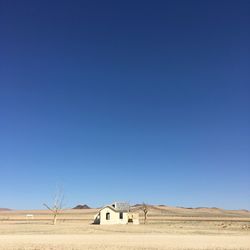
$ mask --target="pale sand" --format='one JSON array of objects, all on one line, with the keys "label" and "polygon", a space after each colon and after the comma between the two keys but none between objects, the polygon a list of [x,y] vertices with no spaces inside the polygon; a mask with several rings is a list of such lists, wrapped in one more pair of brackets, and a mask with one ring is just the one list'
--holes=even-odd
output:
[{"label": "pale sand", "polygon": [[36,249],[46,249],[50,250],[55,249],[134,249],[211,249],[250,249],[250,235],[218,235],[181,235],[147,234],[86,234],[84,235],[0,235],[0,249],[6,250],[13,249],[23,250]]},{"label": "pale sand", "polygon": [[[58,225],[52,226],[52,216],[49,211],[45,210],[21,211],[0,211],[0,250],[99,250],[104,249],[117,250],[154,250],[158,249],[175,250],[187,249],[202,250],[250,250],[250,213],[246,211],[230,211],[204,208],[198,209],[189,209],[165,207],[155,207],[150,208],[149,216],[147,224],[133,225],[114,225],[110,226],[90,225],[97,210],[98,209],[76,210],[67,210],[62,212],[59,216]],[[34,219],[26,220],[26,214],[34,214]],[[141,222],[143,222],[142,215]]]}]

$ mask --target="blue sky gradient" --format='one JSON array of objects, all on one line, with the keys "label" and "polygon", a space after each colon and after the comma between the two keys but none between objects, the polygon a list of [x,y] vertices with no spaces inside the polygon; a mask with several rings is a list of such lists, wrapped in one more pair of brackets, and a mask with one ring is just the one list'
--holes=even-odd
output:
[{"label": "blue sky gradient", "polygon": [[207,206],[233,209],[243,208],[250,209],[250,85],[250,1],[83,1],[23,1],[1,0],[0,8],[0,207],[20,208],[41,208],[43,203],[51,200],[57,185],[63,186],[65,193],[65,203],[68,208],[82,202],[97,207],[116,200],[192,207]]}]

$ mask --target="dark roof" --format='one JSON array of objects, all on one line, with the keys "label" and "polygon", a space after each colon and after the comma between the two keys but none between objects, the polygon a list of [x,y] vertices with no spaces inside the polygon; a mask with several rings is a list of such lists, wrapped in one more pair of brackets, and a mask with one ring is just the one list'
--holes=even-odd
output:
[{"label": "dark roof", "polygon": [[99,210],[99,212],[105,208],[108,208],[114,211],[115,212],[129,212],[129,208],[127,206],[126,208],[124,207],[125,208],[120,207],[116,208],[111,205],[107,205],[105,206]]},{"label": "dark roof", "polygon": [[119,211],[129,211],[130,209],[130,205],[128,203],[124,202],[116,202],[111,205],[116,207],[114,208]]},{"label": "dark roof", "polygon": [[76,206],[72,209],[89,209],[91,208],[87,205],[86,204],[82,205],[81,204]]}]

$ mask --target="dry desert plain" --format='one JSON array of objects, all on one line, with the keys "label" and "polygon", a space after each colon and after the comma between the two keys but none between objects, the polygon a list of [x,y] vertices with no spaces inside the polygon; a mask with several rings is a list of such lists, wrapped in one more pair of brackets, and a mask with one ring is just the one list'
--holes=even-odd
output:
[{"label": "dry desert plain", "polygon": [[[30,211],[26,210],[0,211],[0,250],[52,250],[56,249],[67,250],[94,249],[96,250],[103,249],[136,249],[140,250],[147,249],[198,249],[200,250],[215,249],[219,250],[228,249],[250,250],[250,212],[242,210],[226,210],[214,208],[180,208],[164,206],[150,206],[148,221],[146,225],[142,224],[138,225],[117,225],[113,226],[93,225],[91,223],[98,209],[65,210],[59,215],[59,219],[57,225],[52,225],[52,216],[48,210],[36,210]],[[26,219],[26,214],[34,214],[34,219]],[[139,221],[143,222],[142,213]],[[139,207],[133,207],[134,211]]]}]

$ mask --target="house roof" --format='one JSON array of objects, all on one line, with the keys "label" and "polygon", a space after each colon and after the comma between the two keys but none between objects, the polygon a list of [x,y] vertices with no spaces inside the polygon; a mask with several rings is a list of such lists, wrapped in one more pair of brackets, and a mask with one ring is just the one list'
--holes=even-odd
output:
[{"label": "house roof", "polygon": [[99,212],[106,208],[108,208],[114,211],[115,212],[121,212],[115,209],[115,208],[109,205],[107,205],[105,206],[99,210]]},{"label": "house roof", "polygon": [[130,210],[130,206],[129,203],[123,202],[116,202],[111,205],[114,206],[116,210],[123,211],[129,211]]},{"label": "house roof", "polygon": [[[108,208],[114,211],[115,212],[129,212],[129,206],[127,203],[125,207],[125,202],[122,206],[122,203],[115,203],[111,205],[107,205],[100,209],[99,212],[105,208]],[[115,207],[113,206],[114,204],[115,206]]]}]

